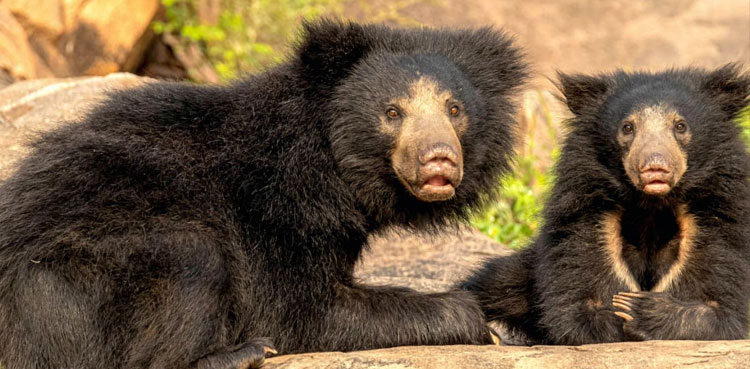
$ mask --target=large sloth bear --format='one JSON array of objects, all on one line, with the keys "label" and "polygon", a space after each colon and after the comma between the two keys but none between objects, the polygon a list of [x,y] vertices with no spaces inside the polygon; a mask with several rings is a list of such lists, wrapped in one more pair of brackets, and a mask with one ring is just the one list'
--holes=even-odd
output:
[{"label": "large sloth bear", "polygon": [[506,344],[579,344],[633,340],[670,339],[741,339],[748,335],[748,302],[750,298],[750,159],[733,118],[747,103],[746,97],[750,94],[750,76],[740,74],[738,66],[730,65],[710,72],[696,69],[674,70],[656,74],[619,72],[601,76],[561,75],[561,91],[573,116],[557,169],[558,178],[544,213],[544,224],[535,242],[517,254],[492,260],[461,285],[476,294],[489,320],[504,325]]},{"label": "large sloth bear", "polygon": [[404,288],[360,285],[352,273],[370,234],[391,225],[436,230],[465,217],[492,193],[512,151],[514,123],[511,98],[527,75],[520,53],[503,34],[490,30],[406,30],[324,21],[306,26],[304,37],[289,62],[226,87],[155,82],[139,89],[116,93],[81,121],[40,137],[30,155],[0,189],[0,359],[6,368],[245,368],[259,365],[272,340],[278,353],[369,349],[400,345],[481,344],[493,342],[484,316],[473,296],[465,291],[425,294]]}]

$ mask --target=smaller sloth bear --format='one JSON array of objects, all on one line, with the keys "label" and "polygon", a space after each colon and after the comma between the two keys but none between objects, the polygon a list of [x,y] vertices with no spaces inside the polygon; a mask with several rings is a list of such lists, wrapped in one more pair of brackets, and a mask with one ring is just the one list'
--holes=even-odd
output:
[{"label": "smaller sloth bear", "polygon": [[273,344],[279,353],[370,349],[401,345],[488,344],[494,341],[474,295],[464,291],[424,294],[405,288],[361,285],[352,275],[369,235],[393,224],[434,231],[465,218],[492,194],[512,152],[515,124],[512,98],[528,75],[520,52],[504,34],[490,29],[466,30],[397,29],[381,26],[322,21],[306,25],[303,38],[288,61],[266,72],[228,86],[200,86],[177,83],[152,83],[134,90],[116,93],[82,120],[40,137],[15,174],[0,186],[0,360],[6,368],[246,368],[260,365]]},{"label": "smaller sloth bear", "polygon": [[750,89],[750,77],[731,64],[716,70],[682,69],[653,74],[620,72],[596,76],[560,74],[560,90],[574,117],[569,121],[569,131],[557,167],[557,180],[546,206],[541,232],[529,247],[509,256],[491,260],[460,285],[477,296],[489,321],[501,323],[505,344],[581,344],[633,340],[674,339],[698,340],[741,339],[748,335],[748,302],[750,298],[750,158],[733,118],[746,104]]}]

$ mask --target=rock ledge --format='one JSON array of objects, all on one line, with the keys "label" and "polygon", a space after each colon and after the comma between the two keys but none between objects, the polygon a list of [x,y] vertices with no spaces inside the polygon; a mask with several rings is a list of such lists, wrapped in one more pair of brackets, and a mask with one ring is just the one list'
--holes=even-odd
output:
[{"label": "rock ledge", "polygon": [[403,347],[347,353],[333,352],[280,356],[266,360],[266,369],[356,369],[364,368],[385,369],[416,369],[439,368],[467,369],[472,368],[517,369],[546,368],[561,368],[592,369],[596,368],[639,369],[658,368],[662,369],[687,367],[696,368],[735,369],[750,368],[750,341],[649,341],[576,346],[544,346],[522,347],[500,346],[435,346]]}]

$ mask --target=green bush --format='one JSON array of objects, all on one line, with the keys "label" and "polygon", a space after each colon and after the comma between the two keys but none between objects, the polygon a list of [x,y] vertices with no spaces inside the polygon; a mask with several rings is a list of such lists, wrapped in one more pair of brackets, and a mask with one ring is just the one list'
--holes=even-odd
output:
[{"label": "green bush", "polygon": [[743,138],[750,149],[750,106],[748,106],[739,114],[738,118],[738,122],[742,130]]},{"label": "green bush", "polygon": [[210,24],[199,19],[197,12],[199,0],[162,0],[166,13],[166,21],[157,21],[153,23],[153,28],[157,34],[170,33],[178,36],[183,45],[196,44],[213,68],[223,80],[230,80],[243,73],[247,73],[261,69],[280,60],[285,53],[289,45],[297,36],[301,19],[313,18],[325,13],[335,14],[340,11],[341,0],[221,0],[221,11],[215,24]]},{"label": "green bush", "polygon": [[549,190],[553,182],[551,171],[543,172],[534,166],[534,156],[525,156],[518,159],[511,174],[504,177],[500,183],[500,199],[483,212],[473,219],[472,224],[491,238],[512,248],[517,249],[525,246],[534,235],[539,226],[541,212]]},{"label": "green bush", "polygon": [[500,199],[484,211],[473,218],[472,224],[491,238],[512,248],[517,249],[525,246],[535,234],[540,225],[542,210],[549,191],[554,183],[553,167],[558,154],[558,129],[559,118],[553,117],[550,108],[552,96],[539,91],[527,95],[524,101],[521,117],[524,146],[516,158],[511,172],[501,179],[499,185]]}]

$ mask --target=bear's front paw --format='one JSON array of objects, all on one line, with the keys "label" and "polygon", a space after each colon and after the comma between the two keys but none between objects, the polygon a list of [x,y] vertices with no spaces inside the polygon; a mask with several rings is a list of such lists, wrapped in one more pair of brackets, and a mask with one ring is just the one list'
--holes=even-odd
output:
[{"label": "bear's front paw", "polygon": [[227,350],[209,355],[200,360],[193,365],[191,369],[257,369],[261,368],[267,355],[277,353],[270,339],[264,338],[258,338],[247,343]]},{"label": "bear's front paw", "polygon": [[675,300],[667,294],[658,292],[622,292],[613,296],[612,303],[615,308],[614,314],[623,319],[624,319],[623,330],[625,334],[629,339],[637,341],[659,339],[659,331],[665,329],[669,320],[676,319],[675,314],[679,307]]}]

